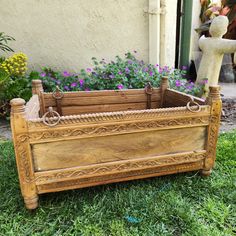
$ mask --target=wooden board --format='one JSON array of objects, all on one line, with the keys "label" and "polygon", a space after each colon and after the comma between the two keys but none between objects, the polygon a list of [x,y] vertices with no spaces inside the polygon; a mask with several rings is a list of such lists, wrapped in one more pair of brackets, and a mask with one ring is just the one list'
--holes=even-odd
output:
[{"label": "wooden board", "polygon": [[34,167],[36,171],[48,170],[66,168],[80,166],[126,160],[130,159],[148,157],[174,153],[204,150],[206,133],[206,127],[194,127],[192,128],[188,128],[167,130],[135,133],[101,137],[97,137],[66,141],[59,141],[50,143],[38,144],[32,145],[32,150],[34,162]]},{"label": "wooden board", "polygon": [[165,91],[164,102],[164,107],[171,107],[182,106],[186,106],[187,104],[191,99],[191,97],[194,98],[194,102],[195,101],[200,105],[204,105],[206,104],[204,100],[197,97],[196,97],[186,94],[170,89],[168,89]]}]

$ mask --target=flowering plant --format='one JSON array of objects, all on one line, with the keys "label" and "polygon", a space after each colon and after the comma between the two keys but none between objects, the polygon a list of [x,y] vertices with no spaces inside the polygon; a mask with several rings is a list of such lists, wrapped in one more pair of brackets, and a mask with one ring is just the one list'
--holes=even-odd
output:
[{"label": "flowering plant", "polygon": [[162,67],[145,63],[143,60],[138,60],[135,55],[138,52],[134,51],[134,54],[130,53],[126,53],[124,58],[117,56],[114,61],[98,60],[96,58],[92,58],[93,63],[93,67],[81,70],[79,73],[71,73],[67,71],[60,73],[48,68],[43,68],[42,72],[32,72],[31,77],[37,78],[37,77],[43,81],[45,91],[52,91],[58,86],[64,91],[73,91],[106,90],[115,90],[144,88],[149,81],[154,88],[160,86],[160,79],[163,75],[169,77],[170,86],[175,89],[184,92],[189,93],[193,95],[200,96],[203,92],[204,85],[196,85],[192,82],[188,82],[185,78],[187,68],[183,66],[182,70],[171,68],[166,66]]},{"label": "flowering plant", "polygon": [[0,64],[0,116],[3,116],[8,115],[10,107],[9,102],[12,98],[17,97],[21,97],[27,100],[30,98],[31,94],[31,88],[30,81],[24,76],[27,69],[27,57],[25,54],[21,53],[17,53],[6,59],[2,59],[1,63]]}]

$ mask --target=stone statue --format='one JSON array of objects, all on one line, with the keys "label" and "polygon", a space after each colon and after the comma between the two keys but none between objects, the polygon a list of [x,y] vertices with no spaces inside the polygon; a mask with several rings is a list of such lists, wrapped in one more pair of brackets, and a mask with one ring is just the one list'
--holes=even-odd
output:
[{"label": "stone statue", "polygon": [[196,83],[203,83],[203,80],[208,80],[205,87],[207,96],[209,90],[209,86],[214,86],[218,85],[219,75],[224,54],[225,53],[236,53],[236,40],[222,39],[223,35],[227,32],[227,28],[229,23],[227,16],[219,16],[214,18],[212,22],[210,27],[209,32],[212,37],[208,37],[202,36],[199,40],[199,46],[203,53],[198,72],[197,77]]}]

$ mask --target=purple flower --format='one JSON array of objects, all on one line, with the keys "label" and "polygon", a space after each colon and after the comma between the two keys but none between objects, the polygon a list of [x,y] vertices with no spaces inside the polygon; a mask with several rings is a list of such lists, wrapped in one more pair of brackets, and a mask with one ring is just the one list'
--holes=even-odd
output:
[{"label": "purple flower", "polygon": [[44,73],[43,71],[40,75],[40,77],[45,77],[46,75],[45,71]]},{"label": "purple flower", "polygon": [[159,73],[162,73],[163,72],[163,68],[159,67]]},{"label": "purple flower", "polygon": [[149,73],[150,76],[153,76],[153,72],[151,70]]},{"label": "purple flower", "polygon": [[61,81],[57,80],[56,79],[56,84],[59,85],[61,84]]},{"label": "purple flower", "polygon": [[118,86],[117,84],[117,88],[120,90],[124,88],[125,87],[121,84],[119,84]]},{"label": "purple flower", "polygon": [[134,70],[135,74],[136,74],[140,71],[137,69]]},{"label": "purple flower", "polygon": [[108,76],[110,77],[108,78],[114,79],[115,77],[113,74]]},{"label": "purple flower", "polygon": [[180,80],[176,80],[175,85],[177,86],[175,87],[180,87],[181,85],[181,81]]},{"label": "purple flower", "polygon": [[186,66],[182,66],[182,70],[187,70],[189,68]]},{"label": "purple flower", "polygon": [[67,92],[68,91],[70,90],[68,86],[64,86],[64,88]]},{"label": "purple flower", "polygon": [[77,84],[78,83],[75,82],[71,83],[70,87],[71,86],[73,88],[77,86]]},{"label": "purple flower", "polygon": [[144,72],[148,72],[149,70],[148,66],[147,68],[146,66],[143,70]]},{"label": "purple flower", "polygon": [[170,71],[168,66],[164,66],[163,70],[166,72],[169,72]]},{"label": "purple flower", "polygon": [[90,88],[85,88],[85,91],[90,91]]},{"label": "purple flower", "polygon": [[122,75],[122,72],[120,71],[117,73],[120,75]]},{"label": "purple flower", "polygon": [[125,71],[128,75],[130,72],[129,68],[126,67],[125,70]]},{"label": "purple flower", "polygon": [[92,72],[92,68],[87,68],[86,71],[88,72]]},{"label": "purple flower", "polygon": [[84,84],[84,80],[82,79],[79,80],[80,86],[81,88]]},{"label": "purple flower", "polygon": [[128,60],[127,62],[128,64],[132,64],[132,60]]},{"label": "purple flower", "polygon": [[187,89],[192,90],[193,86],[191,85],[186,86]]},{"label": "purple flower", "polygon": [[70,72],[65,71],[64,70],[63,75],[64,77],[68,77],[72,75],[69,73]]}]

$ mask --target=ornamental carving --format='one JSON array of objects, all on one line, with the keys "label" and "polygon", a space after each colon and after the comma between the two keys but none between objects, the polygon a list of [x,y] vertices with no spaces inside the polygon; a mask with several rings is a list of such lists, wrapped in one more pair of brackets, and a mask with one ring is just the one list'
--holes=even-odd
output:
[{"label": "ornamental carving", "polygon": [[[142,120],[148,119],[165,118],[187,115],[193,116],[193,113],[187,110],[186,107],[174,107],[170,108],[164,108],[145,110],[126,111],[114,112],[109,112],[89,114],[76,115],[66,116],[61,116],[60,122],[57,126],[62,126],[71,124],[90,123],[98,122],[101,123],[108,121],[115,122],[120,121],[131,120],[144,119]],[[46,127],[43,123],[42,117],[37,119],[32,119],[28,120],[28,125],[30,129],[39,128],[44,128]],[[206,105],[201,107],[201,111],[198,116],[210,115],[210,107]]]},{"label": "ornamental carving", "polygon": [[[170,156],[164,157],[157,157],[154,159],[142,160],[138,160],[122,163],[113,164],[109,163],[101,164],[95,167],[82,167],[75,170],[68,171],[64,170],[65,171],[59,171],[55,173],[46,175],[38,176],[35,180],[37,184],[49,182],[53,181],[57,181],[74,178],[82,178],[80,177],[87,178],[93,176],[104,174],[110,174],[122,172],[127,171],[132,171],[141,169],[142,170],[149,168],[161,167],[165,166],[202,161],[205,157],[205,151],[200,153],[196,153],[177,155]],[[40,175],[40,172],[37,174]]]},{"label": "ornamental carving", "polygon": [[209,116],[203,117],[192,117],[176,119],[160,120],[149,121],[143,122],[137,122],[118,124],[120,123],[109,125],[103,126],[99,125],[99,126],[94,125],[89,127],[85,127],[81,126],[76,128],[74,127],[68,127],[64,129],[58,129],[54,128],[52,129],[48,128],[46,131],[34,132],[29,134],[30,142],[35,142],[55,138],[77,137],[96,136],[124,133],[127,132],[147,130],[149,129],[151,130],[160,128],[164,128],[180,126],[187,125],[185,126],[191,127],[191,125],[209,125]]},{"label": "ornamental carving", "polygon": [[151,175],[157,175],[158,177],[158,173],[166,173],[164,172],[173,173],[182,172],[190,170],[199,169],[203,166],[203,161],[197,161],[193,163],[186,163],[182,165],[178,165],[164,166],[157,168],[153,168],[138,170],[133,170],[135,171],[130,170],[129,172],[123,172],[111,174],[109,174],[105,176],[104,175],[93,177],[87,178],[69,179],[69,178],[64,181],[52,182],[47,181],[49,182],[40,181],[38,187],[39,191],[43,192],[49,190],[59,188],[78,188],[80,184],[81,185],[85,184],[95,184],[101,182],[107,181],[114,182],[120,182],[122,178],[128,178],[132,179],[132,177],[139,176],[140,179],[142,177],[140,176]]},{"label": "ornamental carving", "polygon": [[29,138],[29,136],[27,135],[18,135],[16,138],[16,145],[15,145],[17,156],[18,154],[18,163],[21,175],[21,179],[23,183],[27,183],[33,180],[32,176],[31,175],[31,166],[29,160],[29,154],[26,146],[28,142]]}]

